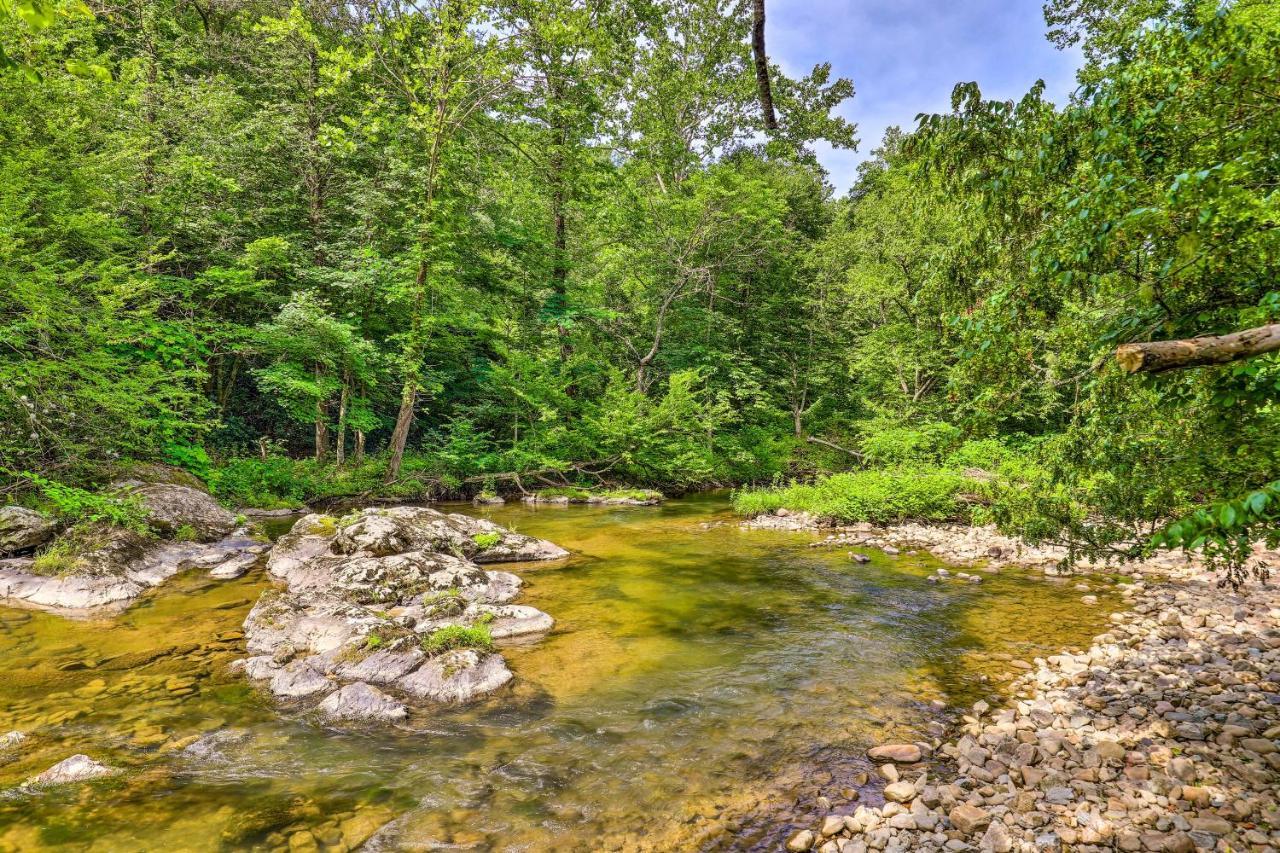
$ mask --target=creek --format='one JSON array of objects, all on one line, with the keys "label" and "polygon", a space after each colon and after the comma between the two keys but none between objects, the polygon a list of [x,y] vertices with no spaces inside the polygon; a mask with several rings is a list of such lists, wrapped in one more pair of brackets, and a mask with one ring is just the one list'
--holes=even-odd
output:
[{"label": "creek", "polygon": [[[0,753],[0,850],[211,851],[251,849],[390,850],[775,850],[790,827],[812,825],[819,795],[847,803],[853,791],[874,802],[874,785],[858,791],[868,745],[937,734],[956,709],[995,692],[1017,662],[1088,644],[1118,600],[1103,586],[1097,607],[1083,605],[1073,583],[1006,571],[977,583],[924,581],[939,564],[926,555],[880,555],[860,566],[845,551],[809,548],[813,534],[739,530],[724,495],[701,495],[651,507],[457,507],[572,550],[569,561],[508,567],[526,581],[522,602],[550,613],[558,622],[550,636],[502,649],[517,680],[484,702],[438,710],[409,729],[337,730],[286,714],[227,666],[244,654],[240,623],[269,580],[261,566],[239,580],[221,583],[190,572],[169,581],[119,616],[83,621],[0,607],[0,733],[20,729],[32,737],[12,754]],[[113,779],[30,792],[12,790],[22,780],[79,751],[129,772]]]}]

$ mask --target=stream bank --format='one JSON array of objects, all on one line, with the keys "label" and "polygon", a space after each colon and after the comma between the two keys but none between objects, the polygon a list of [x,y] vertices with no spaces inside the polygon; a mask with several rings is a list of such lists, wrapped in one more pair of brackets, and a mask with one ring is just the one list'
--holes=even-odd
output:
[{"label": "stream bank", "polygon": [[[1280,841],[1280,589],[1258,582],[1238,592],[1220,585],[1215,576],[1191,565],[1173,570],[1166,582],[1128,587],[1129,609],[1110,615],[1111,626],[1084,653],[1048,655],[1009,685],[1012,700],[993,709],[985,700],[975,704],[954,739],[932,742],[938,763],[883,766],[885,806],[833,809],[820,822],[790,834],[787,850],[856,853],[868,851],[1113,851],[1277,851]],[[1275,565],[1277,554],[1260,552],[1254,558]]]}]

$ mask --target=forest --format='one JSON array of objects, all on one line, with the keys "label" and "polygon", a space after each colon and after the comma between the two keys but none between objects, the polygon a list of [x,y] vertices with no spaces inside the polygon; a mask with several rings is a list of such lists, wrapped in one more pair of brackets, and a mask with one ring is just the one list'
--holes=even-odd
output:
[{"label": "forest", "polygon": [[[331,497],[421,499],[556,488],[656,487],[670,493],[731,486],[741,513],[789,507],[844,520],[924,519],[993,522],[1026,538],[1124,558],[1156,545],[1202,547],[1237,567],[1253,539],[1273,536],[1280,516],[1278,370],[1280,303],[1280,4],[1269,0],[1051,0],[1044,10],[1052,39],[1086,57],[1070,102],[1049,103],[1038,85],[1014,102],[985,98],[978,82],[958,82],[949,110],[869,141],[836,112],[856,91],[823,63],[794,78],[767,57],[761,0],[228,0],[2,0],[0,15],[0,491],[6,500],[101,519],[120,509],[96,491],[133,465],[159,462],[187,469],[231,507],[287,507]],[[872,149],[849,193],[836,194],[815,155],[820,146]]]}]

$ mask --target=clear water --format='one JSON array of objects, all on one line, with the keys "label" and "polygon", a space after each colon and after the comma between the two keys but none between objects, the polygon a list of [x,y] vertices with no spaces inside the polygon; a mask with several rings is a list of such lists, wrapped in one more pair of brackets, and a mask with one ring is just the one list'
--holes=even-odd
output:
[{"label": "clear water", "polygon": [[[1092,580],[1102,604],[1086,608],[1072,586],[1008,573],[987,576],[983,585],[925,583],[936,563],[924,556],[873,555],[871,564],[855,564],[844,551],[808,548],[812,535],[739,530],[723,496],[701,496],[652,508],[500,507],[483,513],[501,523],[570,548],[575,556],[564,563],[519,565],[527,602],[557,617],[557,630],[545,639],[504,649],[517,678],[511,688],[480,704],[432,710],[402,730],[338,731],[279,709],[226,669],[242,652],[241,621],[267,580],[261,569],[234,582],[214,582],[193,574],[174,579],[118,618],[77,623],[41,613],[0,608],[0,733],[16,728],[33,735],[20,749],[0,758],[0,850],[193,851],[260,849],[489,850],[774,850],[790,824],[812,821],[819,794],[851,809],[867,745],[928,735],[953,708],[993,692],[1010,662],[1082,644],[1102,628],[1113,603],[1106,579]],[[13,790],[24,779],[78,751],[130,771],[117,779],[36,792]],[[222,731],[226,742],[195,757],[184,751],[197,737]]]}]

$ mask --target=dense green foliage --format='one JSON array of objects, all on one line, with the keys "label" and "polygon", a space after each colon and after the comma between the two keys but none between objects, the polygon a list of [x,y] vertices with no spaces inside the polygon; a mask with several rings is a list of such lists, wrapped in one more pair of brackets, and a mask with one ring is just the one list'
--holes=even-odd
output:
[{"label": "dense green foliage", "polygon": [[[806,355],[790,350],[789,324],[802,321],[808,295],[791,284],[829,219],[828,188],[811,152],[816,141],[852,146],[853,128],[829,112],[853,91],[821,66],[799,81],[775,71],[784,126],[762,143],[751,83],[746,9],[705,0],[661,4],[477,2],[314,4],[245,0],[214,9],[151,0],[56,17],[0,34],[5,54],[27,72],[0,76],[0,453],[8,464],[82,483],[104,480],[119,459],[163,460],[193,470],[232,500],[272,503],[369,490],[380,477],[362,466],[404,435],[408,455],[393,454],[388,494],[418,495],[459,489],[484,473],[564,472],[574,480],[654,483],[678,488],[770,476],[789,458],[789,396]],[[310,469],[286,461],[303,455],[355,465],[350,473]],[[70,75],[71,62],[107,69],[103,75]],[[773,369],[778,348],[792,359],[787,377]]]},{"label": "dense green foliage", "polygon": [[412,497],[524,488],[796,483],[736,497],[744,512],[789,505],[849,519],[980,517],[1029,537],[1131,556],[1176,517],[1162,541],[1240,555],[1240,544],[1272,528],[1280,371],[1272,356],[1142,378],[1122,374],[1110,356],[1116,344],[1239,330],[1279,319],[1280,10],[1274,0],[1054,0],[1045,9],[1053,40],[1083,44],[1087,63],[1070,104],[1053,106],[1036,87],[1017,103],[984,100],[976,83],[957,85],[952,111],[888,133],[847,197],[834,199],[813,154],[817,145],[853,146],[855,129],[831,113],[853,90],[822,64],[801,80],[772,68],[780,127],[766,131],[755,98],[746,4],[716,0],[605,3],[592,0],[320,4],[238,0],[211,8],[149,0],[130,6],[14,5],[24,23],[0,35],[0,404],[0,453],[7,467],[86,486],[107,480],[123,460],[168,461],[201,476],[226,503],[285,506],[316,498],[373,494]]},{"label": "dense green foliage", "polygon": [[[1072,104],[1057,110],[1034,90],[1016,104],[983,100],[976,84],[957,85],[952,114],[924,117],[914,134],[890,133],[812,256],[821,278],[831,282],[841,309],[826,315],[844,344],[845,371],[857,384],[860,407],[843,445],[861,449],[868,472],[782,493],[795,504],[850,517],[872,517],[885,478],[899,476],[898,439],[882,433],[884,421],[912,424],[944,420],[969,437],[1004,437],[1020,449],[985,465],[979,503],[955,508],[1039,541],[1052,541],[1121,557],[1139,554],[1153,543],[1207,548],[1237,569],[1248,542],[1275,529],[1267,484],[1275,479],[1279,374],[1273,356],[1143,378],[1124,375],[1110,357],[1117,343],[1230,332],[1276,321],[1280,302],[1280,229],[1276,228],[1280,150],[1280,6],[1270,2],[1127,3],[1110,0],[1064,0],[1047,8],[1058,39],[1085,42],[1090,60]],[[780,501],[777,494],[738,496],[743,509],[760,510]],[[927,519],[947,510],[945,500],[915,502],[912,512]],[[1161,533],[1171,518],[1187,518]]]}]

